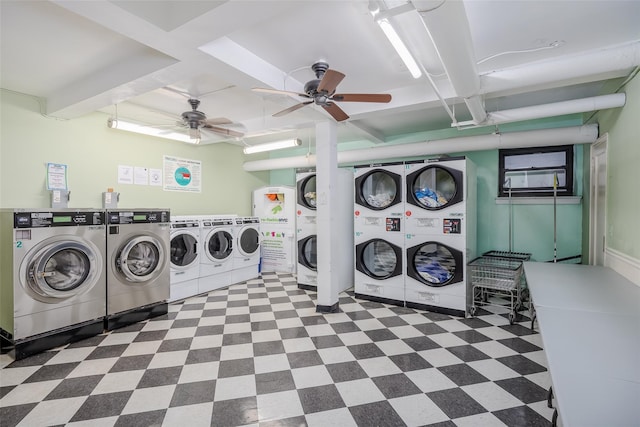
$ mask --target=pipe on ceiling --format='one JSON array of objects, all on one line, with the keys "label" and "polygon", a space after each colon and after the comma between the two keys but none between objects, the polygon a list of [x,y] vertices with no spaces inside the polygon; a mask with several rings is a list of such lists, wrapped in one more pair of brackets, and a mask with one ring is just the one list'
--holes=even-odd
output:
[{"label": "pipe on ceiling", "polygon": [[[362,149],[337,152],[338,165],[343,165],[376,161],[383,159],[387,160],[445,154],[507,148],[537,147],[594,143],[598,137],[598,126],[594,124],[582,126],[507,133],[472,136],[420,142],[416,143],[370,147]],[[244,162],[243,167],[245,171],[262,171],[295,168],[312,167],[316,165],[316,159],[314,155],[308,155]]]},{"label": "pipe on ceiling", "polygon": [[487,116],[483,100],[480,95],[481,83],[469,25],[463,1],[453,1],[413,0],[412,2],[422,19],[438,54],[456,95],[463,99],[473,119],[476,124],[484,122]]},{"label": "pipe on ceiling", "polygon": [[486,122],[482,124],[490,125],[508,123],[527,120],[571,114],[581,113],[605,109],[623,107],[626,102],[626,93],[612,94],[580,99],[513,109],[488,113]]}]

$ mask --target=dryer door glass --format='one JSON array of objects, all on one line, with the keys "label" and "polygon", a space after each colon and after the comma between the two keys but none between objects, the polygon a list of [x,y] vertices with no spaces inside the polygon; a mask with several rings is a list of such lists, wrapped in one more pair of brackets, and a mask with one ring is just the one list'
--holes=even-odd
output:
[{"label": "dryer door glass", "polygon": [[208,241],[207,248],[208,253],[212,257],[217,260],[222,260],[226,259],[231,255],[232,251],[232,242],[233,240],[231,235],[228,231],[219,230],[214,233]]},{"label": "dryer door glass", "polygon": [[196,261],[198,255],[197,252],[197,240],[192,234],[182,233],[184,234],[179,234],[171,239],[170,250],[170,256],[171,264],[176,267],[187,267]]},{"label": "dryer door glass", "polygon": [[317,269],[317,239],[315,235],[305,240],[302,249],[303,264],[314,271],[318,270]]},{"label": "dryer door glass", "polygon": [[310,209],[315,210],[317,205],[316,196],[316,175],[311,175],[303,180],[301,184],[301,196],[300,200],[301,204],[305,206]]},{"label": "dryer door glass", "polygon": [[257,230],[253,228],[249,227],[241,231],[239,242],[241,252],[247,255],[251,255],[257,251],[259,247],[259,235]]},{"label": "dryer door glass", "polygon": [[388,243],[382,240],[375,240],[370,243],[363,249],[362,256],[362,261],[366,270],[367,270],[372,277],[380,279],[391,277],[395,271],[398,261],[396,254],[392,246]]},{"label": "dryer door glass", "polygon": [[44,297],[67,298],[82,292],[95,283],[95,278],[100,272],[101,268],[96,261],[97,255],[89,246],[76,242],[65,242],[46,246],[35,254],[32,260],[28,265],[26,273],[26,284],[37,294]]},{"label": "dryer door glass", "polygon": [[455,275],[456,263],[453,253],[446,247],[435,243],[427,243],[419,248],[416,252],[410,265],[413,265],[420,277],[424,280],[427,285],[436,286],[443,286],[450,282]]},{"label": "dryer door glass", "polygon": [[370,174],[361,184],[361,190],[363,198],[369,206],[375,209],[383,209],[391,205],[396,198],[398,190],[395,180],[387,173],[381,171],[377,171]]},{"label": "dryer door glass", "polygon": [[458,191],[455,179],[446,169],[435,166],[427,168],[417,176],[413,182],[412,190],[419,205],[425,208],[439,208],[448,204],[454,197]]}]

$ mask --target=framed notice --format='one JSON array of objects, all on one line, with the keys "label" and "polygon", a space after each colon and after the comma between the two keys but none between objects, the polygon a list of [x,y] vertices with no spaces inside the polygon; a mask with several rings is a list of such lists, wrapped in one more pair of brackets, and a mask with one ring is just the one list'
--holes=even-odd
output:
[{"label": "framed notice", "polygon": [[202,171],[202,166],[200,161],[179,158],[165,155],[163,159],[163,189],[166,191],[177,191],[197,193],[201,193]]}]

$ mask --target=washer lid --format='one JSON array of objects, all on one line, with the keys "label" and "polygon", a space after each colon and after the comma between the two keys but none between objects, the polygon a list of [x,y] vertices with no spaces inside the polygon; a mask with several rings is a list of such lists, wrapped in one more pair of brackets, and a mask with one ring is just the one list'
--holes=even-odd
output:
[{"label": "washer lid", "polygon": [[401,248],[383,239],[377,238],[361,243],[356,246],[356,269],[370,277],[379,280],[388,279],[402,274],[402,252]]},{"label": "washer lid", "polygon": [[463,280],[463,256],[462,252],[442,243],[433,241],[428,241],[407,249],[407,275],[431,287],[440,287],[459,282]]},{"label": "washer lid", "polygon": [[298,241],[298,262],[302,265],[311,270],[317,271],[317,239],[316,235],[312,235],[304,238]]},{"label": "washer lid", "polygon": [[233,236],[228,230],[220,228],[221,229],[214,229],[208,236],[205,242],[205,252],[211,261],[224,261],[230,258],[233,251]]},{"label": "washer lid", "polygon": [[178,232],[173,235],[170,242],[170,259],[172,267],[181,268],[186,268],[196,263],[199,259],[198,246],[198,240],[190,232]]},{"label": "washer lid", "polygon": [[401,195],[402,191],[402,179],[401,175],[395,173],[384,169],[373,169],[355,179],[355,203],[373,210],[380,211],[395,205],[401,203],[402,199]]},{"label": "washer lid", "polygon": [[245,256],[251,256],[259,250],[260,246],[260,236],[258,231],[255,227],[249,226],[245,226],[238,232],[237,239],[238,245],[237,247],[241,254]]}]

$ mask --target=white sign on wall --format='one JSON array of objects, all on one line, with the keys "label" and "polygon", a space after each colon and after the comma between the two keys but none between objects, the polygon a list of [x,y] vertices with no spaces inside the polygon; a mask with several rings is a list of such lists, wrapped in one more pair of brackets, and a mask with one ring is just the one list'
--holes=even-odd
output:
[{"label": "white sign on wall", "polygon": [[164,184],[163,189],[166,191],[201,192],[201,188],[202,168],[201,161],[185,159],[165,155],[163,158]]}]

